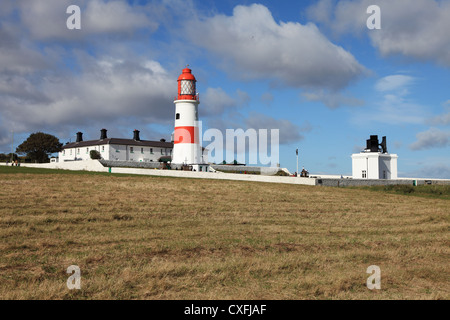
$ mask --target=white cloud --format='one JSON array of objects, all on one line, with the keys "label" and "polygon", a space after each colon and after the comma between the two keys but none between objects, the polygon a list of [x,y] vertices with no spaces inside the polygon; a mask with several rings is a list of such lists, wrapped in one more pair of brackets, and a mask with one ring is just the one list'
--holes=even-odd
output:
[{"label": "white cloud", "polygon": [[341,106],[352,106],[350,107],[361,106],[365,104],[364,100],[349,96],[346,96],[341,93],[337,92],[331,92],[323,90],[318,90],[320,91],[305,92],[301,94],[306,100],[311,101],[321,102],[331,109],[335,109]]},{"label": "white cloud", "polygon": [[0,3],[0,17],[7,17],[14,11],[15,5],[15,0],[2,0]]},{"label": "white cloud", "polygon": [[10,78],[0,77],[0,113],[3,123],[16,123],[16,129],[29,131],[46,127],[59,128],[70,126],[72,128],[78,125],[85,127],[94,123],[99,126],[108,124],[112,121],[117,124],[126,119],[133,119],[134,124],[163,123],[171,123],[173,110],[172,99],[177,86],[173,84],[173,78],[157,61],[140,61],[119,60],[106,57],[102,58],[98,61],[91,57],[83,55],[80,59],[80,63],[84,72],[76,76],[62,75],[38,75],[30,78],[17,76]]},{"label": "white cloud", "polygon": [[[264,5],[254,4],[250,6],[235,6],[232,16],[219,15],[194,21],[188,25],[186,29],[187,35],[194,43],[215,53],[224,62],[224,66],[232,75],[246,79],[264,79],[295,87],[307,87],[340,89],[346,86],[352,81],[365,73],[366,69],[358,63],[351,53],[332,43],[322,34],[314,24],[303,25],[295,22],[277,23],[270,12]],[[201,36],[198,31],[201,30]]]},{"label": "white cloud", "polygon": [[446,125],[444,126],[450,125],[450,112],[448,112],[446,113],[432,118],[427,122],[433,125]]},{"label": "white cloud", "polygon": [[273,94],[269,92],[266,92],[262,94],[260,98],[261,102],[265,103],[265,104],[269,105],[273,102],[274,98]]},{"label": "white cloud", "polygon": [[[0,128],[0,146],[7,145],[11,143],[11,133],[10,133],[3,129],[5,128]],[[11,149],[9,149],[9,152],[11,152]],[[7,150],[6,147],[5,150]]]},{"label": "white cloud", "polygon": [[442,104],[446,112],[440,115],[428,119],[427,123],[431,125],[441,126],[439,125],[445,126],[450,125],[450,100],[448,100]]},{"label": "white cloud", "polygon": [[270,131],[270,129],[279,129],[279,134],[280,144],[287,144],[300,141],[304,139],[304,136],[300,133],[309,132],[313,129],[312,128],[309,122],[305,122],[301,127],[295,124],[289,120],[285,119],[277,119],[260,113],[252,112],[245,120],[245,124],[247,128],[251,128],[257,130],[262,129],[266,129]]},{"label": "white cloud", "polygon": [[236,90],[238,104],[241,106],[245,106],[249,104],[251,100],[251,99],[250,95],[246,92],[239,89]]},{"label": "white cloud", "polygon": [[317,1],[316,4],[311,6],[307,8],[306,13],[309,18],[315,21],[320,22],[325,24],[329,24],[331,21],[333,13],[334,7],[333,0],[320,0],[322,1]]},{"label": "white cloud", "polygon": [[0,22],[0,72],[3,76],[6,74],[25,74],[34,72],[36,70],[43,69],[49,65],[44,56],[40,53],[32,49],[32,45],[26,41],[20,40],[19,31],[11,23],[5,22]]},{"label": "white cloud", "polygon": [[407,175],[411,177],[430,178],[431,179],[450,179],[450,166],[446,163],[437,163],[433,164],[429,164],[421,167],[420,169],[413,172]]},{"label": "white cloud", "polygon": [[[33,39],[46,40],[58,40],[66,41],[81,40],[88,35],[111,34],[121,35],[132,34],[136,29],[146,28],[148,32],[152,32],[158,27],[158,23],[151,19],[147,13],[147,8],[142,6],[132,5],[123,0],[108,1],[102,0],[32,0],[34,1],[21,0],[19,4],[21,20]],[[66,14],[66,10],[69,5],[78,5],[81,10],[81,30],[67,30],[66,21],[70,14]]]},{"label": "white cloud", "polygon": [[139,6],[134,7],[125,1],[115,1],[105,2],[101,0],[91,0],[87,3],[85,17],[85,27],[89,33],[102,33],[109,32],[118,33],[129,32],[141,28],[149,28],[153,30],[157,28],[157,23],[149,19]]},{"label": "white cloud", "polygon": [[408,99],[403,97],[392,94],[389,94],[384,96],[380,103],[377,103],[377,108],[376,112],[368,117],[369,119],[384,123],[395,125],[408,124],[422,124],[428,113],[427,108]]},{"label": "white cloud", "polygon": [[210,116],[216,116],[230,110],[231,109],[235,109],[237,105],[237,101],[226,93],[222,88],[207,88],[206,92],[201,97],[201,104],[202,106],[201,111],[201,115]]},{"label": "white cloud", "polygon": [[450,145],[450,131],[442,131],[433,127],[426,131],[421,132],[416,135],[417,141],[416,141],[410,145],[410,149],[415,151],[420,150],[436,148],[444,148]]},{"label": "white cloud", "polygon": [[242,129],[245,131],[249,129],[254,129],[258,132],[259,129],[267,129],[269,136],[269,144],[271,139],[270,132],[271,129],[279,129],[279,144],[287,144],[303,140],[304,138],[303,133],[311,132],[312,126],[307,120],[300,126],[287,119],[277,119],[267,115],[256,112],[252,112],[247,116],[235,111],[226,115],[226,117],[215,117],[207,120],[209,128],[214,128],[220,130],[225,137],[226,129]]},{"label": "white cloud", "polygon": [[394,141],[394,145],[395,149],[400,149],[403,145],[404,144],[400,141]]},{"label": "white cloud", "polygon": [[395,91],[401,89],[403,89],[412,84],[415,80],[415,78],[410,76],[400,75],[390,75],[378,80],[378,81],[375,86],[375,90],[382,92],[391,91]]},{"label": "white cloud", "polygon": [[382,78],[377,81],[374,88],[378,95],[369,107],[351,114],[353,122],[361,124],[366,124],[373,121],[394,125],[413,124],[423,124],[425,120],[430,116],[430,108],[426,106],[417,103],[414,99],[410,98],[410,94],[409,87],[416,83],[416,78],[410,76],[400,75],[390,75]]},{"label": "white cloud", "polygon": [[203,116],[210,117],[216,117],[225,114],[229,114],[237,109],[242,107],[248,105],[251,99],[250,95],[246,92],[239,89],[232,95],[230,95],[221,88],[213,88],[209,87],[204,94],[200,96],[201,105],[201,109],[200,114],[202,118]]},{"label": "white cloud", "polygon": [[420,171],[424,177],[434,178],[439,179],[450,179],[450,165],[441,163],[433,166],[427,166],[423,167]]},{"label": "white cloud", "polygon": [[[376,47],[383,56],[388,56],[400,54],[404,56],[423,61],[431,60],[448,67],[450,66],[450,38],[447,33],[450,28],[450,1],[424,0],[398,0],[394,1],[388,0],[351,0],[338,1],[330,10],[330,1],[322,0],[309,8],[309,17],[327,26],[336,34],[343,34],[348,33],[361,34],[366,33],[370,38],[374,47]],[[381,30],[368,30],[366,26],[368,15],[365,10],[374,3],[381,8]],[[320,15],[318,13],[321,8],[326,8],[328,13]]]}]

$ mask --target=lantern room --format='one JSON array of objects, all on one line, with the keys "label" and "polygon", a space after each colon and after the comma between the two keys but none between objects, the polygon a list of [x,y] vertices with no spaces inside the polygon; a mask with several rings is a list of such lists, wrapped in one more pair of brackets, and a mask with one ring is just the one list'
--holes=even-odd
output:
[{"label": "lantern room", "polygon": [[198,100],[198,96],[196,92],[196,80],[194,76],[191,72],[191,69],[187,68],[185,68],[182,72],[178,79],[178,93],[177,100]]}]

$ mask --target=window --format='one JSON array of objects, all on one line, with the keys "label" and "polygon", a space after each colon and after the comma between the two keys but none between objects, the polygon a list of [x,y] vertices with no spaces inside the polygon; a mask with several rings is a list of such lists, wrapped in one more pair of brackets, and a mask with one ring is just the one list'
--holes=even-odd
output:
[{"label": "window", "polygon": [[70,155],[72,155],[72,149],[70,149]]},{"label": "window", "polygon": [[367,172],[368,171],[364,170],[362,172],[362,178],[367,178]]},{"label": "window", "polygon": [[179,120],[180,118],[180,113],[176,113],[176,120]]},{"label": "window", "polygon": [[103,145],[102,147],[102,152],[104,152],[104,148],[105,149]]},{"label": "window", "polygon": [[161,149],[161,155],[163,155],[163,149]]},{"label": "window", "polygon": [[132,147],[130,147],[130,153],[134,153],[134,148]]},{"label": "window", "polygon": [[89,148],[86,148],[86,154],[90,153],[89,152]]},{"label": "window", "polygon": [[141,152],[143,155],[144,152],[144,148],[141,148]]},{"label": "window", "polygon": [[150,148],[150,153],[153,154],[153,148]]},{"label": "window", "polygon": [[64,157],[65,155],[65,151],[64,149],[62,154],[63,154]]},{"label": "window", "polygon": [[195,95],[196,88],[195,87],[195,82],[191,80],[181,80],[180,87],[181,87],[181,91],[180,94],[183,95]]},{"label": "window", "polygon": [[80,148],[77,149],[77,154],[80,154]]}]

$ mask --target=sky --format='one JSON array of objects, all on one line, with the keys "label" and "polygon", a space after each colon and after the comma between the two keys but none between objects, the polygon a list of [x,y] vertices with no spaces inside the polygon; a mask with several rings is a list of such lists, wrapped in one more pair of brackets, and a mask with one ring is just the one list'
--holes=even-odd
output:
[{"label": "sky", "polygon": [[[76,132],[84,132],[84,140],[98,139],[102,128],[108,129],[108,137],[132,138],[133,130],[139,129],[144,140],[170,139],[174,122],[174,101],[177,91],[177,78],[187,64],[197,79],[197,90],[200,96],[199,114],[203,129],[240,129],[279,129],[279,164],[292,172],[296,171],[296,149],[299,148],[299,164],[311,173],[351,175],[351,154],[361,151],[370,135],[387,136],[388,152],[398,154],[398,177],[450,178],[450,1],[426,0],[341,0],[302,1],[164,0],[159,1],[91,0],[1,0],[0,5],[0,153],[10,153],[14,131],[14,148],[32,133],[39,131],[56,135],[62,143],[74,141]],[[66,21],[72,15],[65,12],[70,5],[80,6],[81,29],[68,30]],[[371,5],[379,6],[381,14],[381,29],[369,29],[366,22],[371,16],[366,9]]]}]

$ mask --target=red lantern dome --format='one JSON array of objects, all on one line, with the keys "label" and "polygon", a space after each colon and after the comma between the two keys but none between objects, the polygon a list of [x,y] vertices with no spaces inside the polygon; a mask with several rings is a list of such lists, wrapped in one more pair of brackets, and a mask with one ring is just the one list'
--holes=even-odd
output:
[{"label": "red lantern dome", "polygon": [[198,96],[196,92],[196,80],[190,69],[186,67],[182,72],[178,79],[178,95],[177,100],[198,100]]}]

